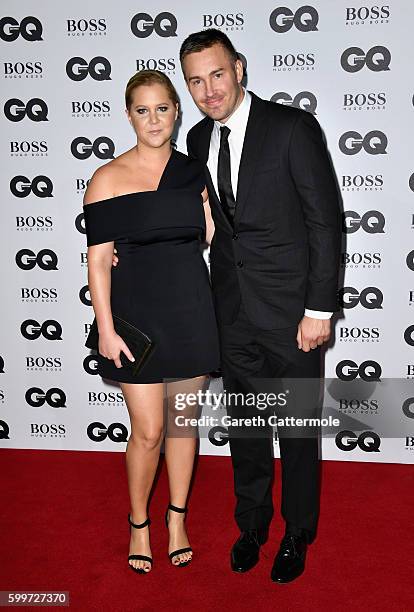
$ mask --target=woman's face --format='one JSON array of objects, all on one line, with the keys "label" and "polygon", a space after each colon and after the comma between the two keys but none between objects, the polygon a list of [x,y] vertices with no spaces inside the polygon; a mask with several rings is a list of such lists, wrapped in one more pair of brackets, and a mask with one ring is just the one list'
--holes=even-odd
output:
[{"label": "woman's face", "polygon": [[146,146],[157,148],[161,147],[170,140],[178,114],[178,106],[170,99],[168,91],[166,87],[158,83],[147,85],[141,85],[135,88],[132,93],[132,99],[130,107],[126,112],[129,120],[135,131],[139,143]]}]

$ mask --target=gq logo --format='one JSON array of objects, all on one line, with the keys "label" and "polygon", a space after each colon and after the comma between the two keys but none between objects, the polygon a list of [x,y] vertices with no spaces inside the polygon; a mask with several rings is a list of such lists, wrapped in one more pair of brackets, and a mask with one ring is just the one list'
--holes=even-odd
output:
[{"label": "gq logo", "polygon": [[382,309],[383,295],[379,289],[375,287],[367,287],[359,293],[357,289],[347,286],[349,287],[343,287],[339,292],[339,300],[343,308],[350,309],[355,307],[359,304],[367,309]]},{"label": "gq logo", "polygon": [[111,65],[107,58],[100,56],[92,58],[89,63],[81,57],[74,57],[69,60],[66,65],[66,73],[69,78],[74,81],[81,81],[87,78],[88,74],[93,80],[98,81],[111,80],[110,73],[111,75]]},{"label": "gq logo", "polygon": [[85,224],[84,213],[82,212],[77,215],[77,216],[75,220],[75,226],[78,231],[83,234],[86,234],[86,228]]},{"label": "gq logo", "polygon": [[319,16],[317,11],[314,7],[307,5],[300,7],[294,14],[288,7],[278,7],[272,12],[269,19],[269,23],[272,30],[278,33],[284,33],[290,30],[294,25],[298,30],[302,32],[317,31]]},{"label": "gq logo", "polygon": [[388,142],[386,135],[382,132],[377,130],[372,130],[365,135],[364,137],[356,131],[348,131],[341,136],[339,142],[339,147],[342,153],[346,155],[354,155],[359,153],[363,148],[368,154],[375,155],[387,153],[386,149]]},{"label": "gq logo", "polygon": [[211,443],[216,446],[225,446],[228,442],[228,432],[227,428],[218,426],[214,427],[209,431],[208,438]]},{"label": "gq logo", "polygon": [[2,356],[0,356],[0,373],[4,373],[4,360]]},{"label": "gq logo", "polygon": [[131,21],[131,30],[134,35],[139,38],[147,38],[155,31],[156,34],[164,38],[177,36],[176,32],[177,30],[177,19],[172,13],[166,12],[162,12],[153,19],[148,13],[139,13],[134,16]]},{"label": "gq logo", "polygon": [[48,340],[62,340],[62,326],[55,320],[46,320],[40,325],[35,319],[29,319],[22,322],[20,329],[22,336],[28,340],[35,340],[42,336]]},{"label": "gq logo", "polygon": [[353,360],[343,360],[336,365],[336,374],[339,379],[345,381],[350,381],[355,380],[358,376],[363,380],[367,382],[375,381],[380,383],[381,379],[382,369],[379,363],[375,361],[369,360],[362,362],[359,367]]},{"label": "gq logo", "polygon": [[357,436],[354,432],[347,430],[337,433],[335,440],[337,446],[340,450],[347,451],[352,451],[358,446],[363,452],[379,452],[380,445],[381,441],[379,436],[375,432],[369,431],[364,432]]},{"label": "gq logo", "polygon": [[297,108],[302,109],[314,115],[316,114],[317,102],[316,96],[312,92],[304,91],[299,93],[292,99],[291,95],[285,92],[278,92],[274,94],[271,98],[271,102],[279,103]]},{"label": "gq logo", "polygon": [[404,333],[404,338],[406,343],[414,347],[414,325],[410,325],[412,326],[407,327]]},{"label": "gq logo", "polygon": [[18,267],[23,270],[33,270],[37,264],[42,270],[48,271],[51,270],[57,270],[58,258],[55,252],[48,249],[43,249],[39,251],[37,255],[29,249],[22,249],[16,253],[15,261]]},{"label": "gq logo", "polygon": [[9,439],[9,427],[7,423],[5,421],[1,420],[0,421],[0,439]]},{"label": "gq logo", "polygon": [[4,105],[4,113],[7,119],[13,122],[18,122],[22,120],[27,116],[31,121],[36,122],[48,121],[48,108],[46,102],[39,98],[31,98],[26,104],[18,98],[11,98]]},{"label": "gq logo", "polygon": [[54,408],[61,408],[66,407],[66,396],[63,390],[59,388],[52,388],[45,392],[40,388],[33,387],[27,390],[25,394],[26,403],[33,407],[38,408],[42,406],[46,403],[50,406]]},{"label": "gq logo", "polygon": [[89,289],[88,285],[86,285],[80,289],[79,294],[80,301],[86,306],[92,306],[92,303],[90,297]]},{"label": "gq logo", "polygon": [[98,373],[98,359],[96,355],[89,355],[84,359],[83,364],[84,369],[88,374],[93,375],[97,375]]},{"label": "gq logo", "polygon": [[381,212],[373,210],[368,211],[361,216],[355,211],[350,210],[343,213],[343,232],[349,234],[356,233],[361,227],[366,233],[375,234],[384,233],[385,221],[385,217]]},{"label": "gq logo", "polygon": [[87,428],[87,434],[90,439],[95,442],[100,442],[104,440],[108,437],[111,441],[116,442],[127,442],[128,436],[128,431],[125,425],[121,423],[112,423],[108,428],[103,424],[99,422],[92,422]]},{"label": "gq logo", "polygon": [[409,418],[413,418],[414,420],[414,397],[410,397],[405,400],[402,406],[402,410],[405,416]]},{"label": "gq logo", "polygon": [[40,198],[53,197],[53,183],[47,176],[41,175],[35,177],[32,181],[23,175],[18,175],[11,179],[10,184],[10,189],[13,195],[20,198],[26,197],[31,193]]},{"label": "gq logo", "polygon": [[366,54],[360,47],[351,47],[347,49],[342,53],[340,61],[342,68],[349,73],[355,73],[361,70],[366,65],[368,69],[374,72],[386,71],[390,70],[391,53],[385,46],[373,46]]},{"label": "gq logo", "polygon": [[407,254],[406,261],[407,267],[412,271],[414,271],[414,250]]},{"label": "gq logo", "polygon": [[413,191],[414,193],[414,173],[410,176],[409,181],[409,186],[412,192]]},{"label": "gq logo", "polygon": [[73,140],[71,144],[71,151],[73,156],[77,159],[82,160],[86,160],[93,154],[98,158],[103,160],[108,159],[114,159],[115,146],[113,142],[109,137],[102,136],[95,139],[93,143],[86,137],[78,137]]},{"label": "gq logo", "polygon": [[36,17],[28,16],[23,19],[20,23],[12,17],[4,17],[0,19],[0,39],[1,39],[7,42],[13,42],[21,35],[23,39],[29,42],[40,41],[42,40],[43,28],[41,22]]}]

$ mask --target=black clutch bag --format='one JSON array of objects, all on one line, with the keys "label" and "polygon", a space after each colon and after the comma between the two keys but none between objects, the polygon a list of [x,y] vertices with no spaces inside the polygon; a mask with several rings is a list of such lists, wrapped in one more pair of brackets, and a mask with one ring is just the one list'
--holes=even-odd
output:
[{"label": "black clutch bag", "polygon": [[[133,376],[137,376],[144,366],[152,352],[155,346],[152,340],[144,333],[128,322],[114,314],[112,315],[115,332],[122,338],[135,358],[134,362],[130,361],[126,355],[121,350],[120,359],[122,366],[130,371]],[[92,324],[87,338],[85,344],[87,348],[98,351],[99,335],[96,317]]]}]

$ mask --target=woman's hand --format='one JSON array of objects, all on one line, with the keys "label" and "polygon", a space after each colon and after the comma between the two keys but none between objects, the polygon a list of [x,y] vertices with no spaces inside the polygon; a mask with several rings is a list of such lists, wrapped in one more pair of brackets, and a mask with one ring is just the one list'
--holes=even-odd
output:
[{"label": "woman's hand", "polygon": [[112,332],[108,332],[103,335],[99,334],[99,353],[103,356],[114,361],[117,368],[122,368],[120,357],[121,350],[131,362],[136,361],[123,339],[114,331]]}]

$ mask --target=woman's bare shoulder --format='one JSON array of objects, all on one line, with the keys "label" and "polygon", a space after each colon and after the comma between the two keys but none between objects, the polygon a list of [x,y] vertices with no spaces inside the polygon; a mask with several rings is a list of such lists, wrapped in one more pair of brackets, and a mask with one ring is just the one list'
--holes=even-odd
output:
[{"label": "woman's bare shoulder", "polygon": [[127,168],[130,157],[130,151],[128,151],[96,169],[91,178],[84,196],[83,204],[85,205],[112,198],[115,196],[116,188],[122,178],[122,175]]}]

